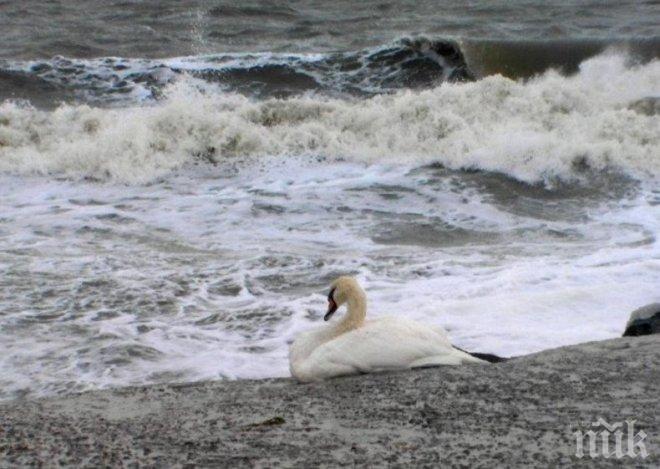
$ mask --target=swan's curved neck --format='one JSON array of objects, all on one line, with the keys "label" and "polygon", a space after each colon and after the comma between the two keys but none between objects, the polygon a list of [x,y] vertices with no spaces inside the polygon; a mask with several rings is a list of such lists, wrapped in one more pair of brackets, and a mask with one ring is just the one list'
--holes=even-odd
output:
[{"label": "swan's curved neck", "polygon": [[347,303],[347,313],[342,320],[335,327],[335,331],[336,335],[342,334],[359,327],[363,324],[366,314],[366,296],[363,291],[358,291],[349,296]]}]

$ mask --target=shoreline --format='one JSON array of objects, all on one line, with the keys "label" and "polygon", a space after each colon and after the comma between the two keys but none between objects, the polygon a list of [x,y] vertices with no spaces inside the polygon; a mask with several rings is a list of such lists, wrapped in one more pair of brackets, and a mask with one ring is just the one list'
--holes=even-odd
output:
[{"label": "shoreline", "polygon": [[[203,382],[121,388],[0,403],[0,466],[27,466],[46,462],[66,466],[130,465],[163,466],[181,465],[214,466],[324,466],[381,464],[546,466],[585,464],[601,467],[628,464],[651,466],[660,464],[660,403],[657,398],[657,387],[660,382],[660,335],[593,342],[547,350],[501,363],[442,367],[347,377],[311,384],[299,384],[289,378]],[[600,417],[611,424],[634,418],[636,431],[642,430],[648,435],[644,442],[648,458],[577,458],[574,431],[587,428]]]}]

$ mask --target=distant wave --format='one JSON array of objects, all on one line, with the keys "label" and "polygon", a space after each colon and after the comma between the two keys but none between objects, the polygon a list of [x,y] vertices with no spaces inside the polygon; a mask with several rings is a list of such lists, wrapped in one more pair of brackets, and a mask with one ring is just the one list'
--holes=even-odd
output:
[{"label": "distant wave", "polygon": [[584,39],[539,41],[465,40],[458,42],[445,38],[405,38],[376,47],[355,51],[313,54],[259,53],[230,53],[163,59],[105,57],[94,59],[74,59],[63,57],[29,61],[0,61],[0,100],[8,98],[26,99],[42,107],[44,103],[81,102],[98,105],[126,105],[157,100],[163,97],[164,88],[185,74],[217,86],[226,92],[237,92],[257,99],[293,97],[310,92],[332,97],[351,96],[370,96],[395,92],[402,89],[429,89],[445,82],[461,82],[496,74],[512,78],[528,78],[552,68],[567,74],[577,72],[580,63],[612,47],[642,63],[660,58],[660,38],[649,38],[622,42]]},{"label": "distant wave", "polygon": [[236,158],[307,156],[371,163],[418,165],[436,163],[455,169],[474,169],[498,172],[528,183],[548,182],[554,179],[573,180],[586,171],[615,171],[639,178],[660,176],[660,122],[657,109],[660,96],[660,60],[631,66],[626,55],[607,53],[581,63],[577,74],[567,77],[553,71],[523,82],[495,75],[471,82],[447,83],[425,90],[404,90],[379,96],[336,98],[308,95],[279,99],[255,100],[235,92],[224,92],[199,79],[184,77],[167,86],[157,105],[106,109],[81,105],[63,105],[52,111],[39,110],[21,103],[7,102],[0,105],[0,171],[17,174],[43,174],[144,184],[195,162],[216,163]]},{"label": "distant wave", "polygon": [[17,82],[23,87],[30,86],[35,93],[54,88],[74,95],[80,100],[96,103],[128,103],[156,99],[162,95],[163,87],[184,74],[218,85],[224,90],[261,98],[294,96],[307,92],[330,94],[372,95],[405,88],[417,89],[433,87],[445,81],[460,81],[472,78],[460,48],[454,41],[405,38],[384,46],[352,52],[341,52],[326,54],[238,53],[187,57],[158,60],[109,57],[94,59],[71,59],[63,57],[25,62],[15,61],[0,62],[0,83],[11,90]]}]

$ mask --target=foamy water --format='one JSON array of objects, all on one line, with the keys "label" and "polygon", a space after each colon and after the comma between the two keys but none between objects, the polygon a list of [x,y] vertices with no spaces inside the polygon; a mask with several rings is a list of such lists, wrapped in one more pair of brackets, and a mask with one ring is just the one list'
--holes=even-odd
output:
[{"label": "foamy water", "polygon": [[438,163],[453,169],[475,169],[499,172],[528,183],[575,179],[580,169],[617,171],[639,178],[660,176],[660,130],[656,109],[660,94],[660,60],[637,66],[627,64],[627,56],[607,54],[583,62],[577,75],[566,78],[553,71],[526,82],[494,76],[470,83],[447,83],[427,91],[407,91],[364,99],[335,99],[314,95],[284,99],[255,100],[241,95],[221,92],[210,83],[188,78],[168,87],[167,98],[156,105],[115,109],[94,108],[83,105],[64,105],[53,111],[42,111],[9,102],[0,105],[0,170],[16,174],[46,174],[130,183],[148,183],[197,162],[221,162],[235,157],[304,156],[372,163],[395,163],[411,165]]},{"label": "foamy water", "polygon": [[464,349],[513,356],[557,346],[620,336],[630,310],[659,299],[660,269],[660,128],[656,106],[660,95],[660,61],[634,65],[626,55],[608,53],[583,62],[578,73],[567,77],[551,70],[526,82],[497,77],[366,97],[307,94],[281,99],[258,99],[224,91],[220,85],[185,76],[174,79],[158,101],[104,109],[78,103],[45,110],[7,101],[0,104],[0,263],[4,274],[0,282],[0,397],[5,398],[145,383],[288,375],[287,345],[298,332],[321,323],[329,283],[340,274],[356,275],[368,292],[370,315],[401,315],[447,328],[453,342]]}]

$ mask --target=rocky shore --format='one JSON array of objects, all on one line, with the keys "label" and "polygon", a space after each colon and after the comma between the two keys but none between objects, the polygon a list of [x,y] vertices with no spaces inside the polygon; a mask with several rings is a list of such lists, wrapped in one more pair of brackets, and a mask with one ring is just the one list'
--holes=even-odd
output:
[{"label": "rocky shore", "polygon": [[[554,467],[566,465],[659,467],[660,463],[660,335],[588,343],[546,351],[498,364],[446,367],[343,378],[304,386],[289,379],[211,382],[126,388],[52,398],[6,402],[0,405],[0,466],[37,466],[234,467],[392,465],[479,467]],[[587,431],[600,418],[611,424],[633,419],[635,432],[642,431],[647,435],[636,447],[636,456],[590,458],[586,442],[582,459],[576,457],[576,431]],[[649,456],[642,460],[639,448],[642,444]]]}]

